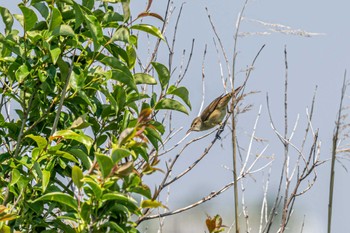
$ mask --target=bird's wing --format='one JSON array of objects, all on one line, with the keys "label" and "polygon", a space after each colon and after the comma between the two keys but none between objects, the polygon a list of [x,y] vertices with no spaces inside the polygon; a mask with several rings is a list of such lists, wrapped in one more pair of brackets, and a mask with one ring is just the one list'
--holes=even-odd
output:
[{"label": "bird's wing", "polygon": [[221,99],[223,95],[223,94],[221,95],[215,99],[204,109],[203,113],[205,112],[206,114],[201,114],[202,116],[201,115],[202,122],[206,121],[209,117],[211,113],[215,110]]}]

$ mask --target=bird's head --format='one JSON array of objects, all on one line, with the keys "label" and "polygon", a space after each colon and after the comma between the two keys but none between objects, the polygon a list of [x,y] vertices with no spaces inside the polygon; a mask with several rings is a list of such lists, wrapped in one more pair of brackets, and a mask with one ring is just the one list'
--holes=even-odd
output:
[{"label": "bird's head", "polygon": [[202,126],[202,121],[200,117],[196,117],[193,121],[190,128],[187,132],[188,134],[191,131],[200,131]]}]

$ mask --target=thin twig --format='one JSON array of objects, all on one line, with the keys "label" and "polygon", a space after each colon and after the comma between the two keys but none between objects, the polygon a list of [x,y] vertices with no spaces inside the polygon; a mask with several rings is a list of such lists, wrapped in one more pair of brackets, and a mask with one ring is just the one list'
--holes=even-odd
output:
[{"label": "thin twig", "polygon": [[346,88],[346,71],[345,69],[344,75],[342,88],[341,93],[341,97],[340,102],[337,119],[336,124],[335,131],[333,135],[332,146],[332,154],[331,165],[330,176],[329,195],[328,212],[328,216],[327,233],[331,233],[332,214],[333,202],[334,183],[335,175],[335,164],[338,139],[339,139],[339,130],[340,128],[343,105],[343,101],[345,96]]}]

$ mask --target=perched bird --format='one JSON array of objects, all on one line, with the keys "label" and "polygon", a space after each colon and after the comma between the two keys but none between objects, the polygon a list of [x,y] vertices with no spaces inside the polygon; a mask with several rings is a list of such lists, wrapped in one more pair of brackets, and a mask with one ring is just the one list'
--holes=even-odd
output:
[{"label": "perched bird", "polygon": [[243,86],[240,86],[233,92],[223,95],[220,96],[210,103],[199,116],[194,119],[189,130],[186,132],[188,133],[191,131],[202,131],[210,129],[217,125],[221,123],[224,118],[226,114],[227,108],[227,106],[229,102],[232,97],[232,95],[238,93],[242,87]]}]

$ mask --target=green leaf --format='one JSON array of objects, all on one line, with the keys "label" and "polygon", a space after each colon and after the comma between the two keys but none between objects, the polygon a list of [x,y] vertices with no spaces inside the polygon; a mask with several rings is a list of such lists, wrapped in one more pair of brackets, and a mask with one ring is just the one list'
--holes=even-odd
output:
[{"label": "green leaf", "polygon": [[45,169],[43,170],[42,171],[42,191],[44,194],[49,183],[51,175],[51,171],[49,171]]},{"label": "green leaf", "polygon": [[86,121],[86,114],[85,114],[81,116],[80,116],[75,120],[73,122],[71,126],[69,127],[72,129],[83,129],[89,127],[91,124],[90,123]]},{"label": "green leaf", "polygon": [[42,196],[33,201],[33,203],[40,201],[52,201],[60,203],[73,209],[77,212],[78,210],[78,205],[76,200],[71,196],[67,194],[59,192],[51,192],[53,193],[49,193]]},{"label": "green leaf", "polygon": [[62,130],[60,131],[56,131],[53,135],[52,137],[56,137],[66,139],[74,140],[79,142],[83,144],[87,149],[89,152],[94,140],[92,139],[88,136],[84,134],[78,134],[71,130]]},{"label": "green leaf", "polygon": [[188,88],[182,87],[177,87],[173,85],[172,86],[171,85],[167,91],[167,94],[171,94],[175,95],[179,97],[185,102],[187,106],[191,109],[191,104],[189,98],[189,93],[187,89]]},{"label": "green leaf", "polygon": [[152,25],[146,24],[139,24],[131,26],[131,30],[132,29],[143,31],[159,38],[163,40],[164,40],[164,38],[161,31],[156,27]]},{"label": "green leaf", "polygon": [[125,23],[130,17],[130,9],[129,4],[130,6],[130,0],[123,0],[121,1],[123,10],[124,18]]},{"label": "green leaf", "polygon": [[79,149],[71,149],[67,151],[69,153],[75,157],[79,158],[83,165],[85,169],[89,170],[91,168],[92,162],[90,158],[88,156],[83,150]]},{"label": "green leaf", "polygon": [[13,17],[8,9],[4,8],[5,7],[0,7],[0,13],[2,17],[3,21],[5,25],[5,33],[7,34],[11,31],[13,23],[14,22]]},{"label": "green leaf", "polygon": [[137,202],[132,199],[122,194],[116,193],[107,193],[102,196],[102,200],[112,200],[123,201],[127,202],[130,201],[134,203],[135,203]]},{"label": "green leaf", "polygon": [[53,64],[57,64],[56,63],[61,53],[61,49],[60,48],[56,46],[52,46],[50,49],[50,53]]},{"label": "green leaf", "polygon": [[91,188],[91,190],[92,190],[94,194],[98,201],[101,198],[102,194],[102,189],[99,184],[95,180],[90,177],[85,177],[81,180],[84,182],[88,184]]},{"label": "green leaf", "polygon": [[45,138],[40,136],[36,136],[32,134],[28,135],[27,134],[26,138],[30,138],[34,140],[37,144],[38,148],[41,149],[45,148],[48,144],[46,139]]},{"label": "green leaf", "polygon": [[161,202],[154,200],[148,199],[150,200],[143,200],[141,203],[141,208],[156,208],[161,207],[166,208]]},{"label": "green leaf", "polygon": [[155,106],[155,110],[159,110],[166,109],[179,111],[184,113],[188,115],[188,113],[185,107],[179,102],[175,100],[169,99],[161,99]]},{"label": "green leaf", "polygon": [[119,137],[118,141],[118,145],[120,146],[124,144],[128,141],[134,137],[135,133],[135,128],[127,128],[123,130]]},{"label": "green leaf", "polygon": [[111,42],[116,41],[122,41],[126,43],[129,43],[129,39],[130,33],[128,28],[121,26],[123,27],[118,28],[114,33],[110,40]]},{"label": "green leaf", "polygon": [[24,16],[20,14],[13,14],[14,18],[18,21],[23,28],[24,28]]},{"label": "green leaf", "polygon": [[21,65],[15,73],[16,78],[19,83],[20,81],[20,83],[24,81],[24,80],[30,73],[26,64],[25,63]]},{"label": "green leaf", "polygon": [[114,165],[114,164],[111,158],[103,154],[97,153],[95,153],[97,161],[101,170],[103,178],[106,178],[110,173]]},{"label": "green leaf", "polygon": [[83,177],[83,173],[79,166],[73,166],[72,171],[72,178],[73,182],[78,188],[79,190],[83,185],[83,184],[82,180],[84,176]]},{"label": "green leaf", "polygon": [[128,63],[129,70],[130,68],[131,70],[134,66],[137,58],[137,55],[135,49],[134,50],[133,46],[127,46]]},{"label": "green leaf", "polygon": [[74,10],[75,20],[75,24],[74,29],[76,29],[81,26],[81,25],[84,21],[84,15],[82,10],[79,4],[78,4],[74,1],[72,6]]},{"label": "green leaf", "polygon": [[21,4],[19,7],[21,10],[23,14],[23,19],[24,27],[25,31],[30,31],[35,25],[37,21],[38,23],[38,19],[34,11],[28,8]]},{"label": "green leaf", "polygon": [[153,85],[157,84],[157,82],[155,78],[150,75],[143,73],[137,73],[135,74],[134,75],[135,83],[138,84],[144,84]]},{"label": "green leaf", "polygon": [[55,35],[68,36],[75,37],[75,34],[73,29],[68,25],[61,25],[53,29],[52,34]]},{"label": "green leaf", "polygon": [[13,185],[17,183],[21,178],[21,174],[20,173],[17,169],[13,169],[12,172],[12,178],[10,182],[11,185]]},{"label": "green leaf", "polygon": [[49,13],[49,12],[48,8],[44,2],[36,2],[38,3],[34,3],[33,6],[35,8],[39,11],[42,16],[42,17],[46,19],[48,17]]},{"label": "green leaf", "polygon": [[58,151],[54,151],[52,154],[56,155],[63,158],[67,159],[73,162],[78,164],[79,162],[73,155],[65,151],[57,150]]},{"label": "green leaf", "polygon": [[51,12],[51,16],[49,22],[49,31],[51,31],[57,27],[61,25],[62,21],[62,16],[59,10],[56,8],[52,6],[50,6]]},{"label": "green leaf", "polygon": [[82,5],[90,10],[94,7],[95,0],[82,0]]},{"label": "green leaf", "polygon": [[160,81],[162,90],[164,90],[167,85],[168,85],[170,78],[170,73],[167,67],[164,65],[160,63],[154,62],[152,62],[152,65],[156,71],[157,72],[159,81]]},{"label": "green leaf", "polygon": [[111,157],[114,163],[117,163],[122,159],[130,155],[132,155],[130,151],[125,149],[119,148],[113,148],[111,153]]},{"label": "green leaf", "polygon": [[[110,221],[109,221],[105,223],[101,226],[104,227],[111,229],[109,230],[114,230],[113,232],[121,233],[125,233],[124,229],[117,224],[117,223]],[[105,1],[107,0],[103,0]],[[137,233],[136,231],[135,233]]]},{"label": "green leaf", "polygon": [[85,21],[88,29],[91,34],[93,41],[94,47],[94,51],[98,51],[98,50],[100,47],[100,42],[103,41],[103,34],[102,29],[100,23],[94,15],[85,15]]},{"label": "green leaf", "polygon": [[137,91],[137,88],[132,75],[129,75],[129,72],[127,73],[122,70],[118,69],[113,69],[112,72],[112,79],[114,79],[120,82],[125,84],[132,89],[136,91]]},{"label": "green leaf", "polygon": [[131,76],[132,76],[132,75],[129,70],[118,58],[114,57],[109,57],[105,56],[107,57],[102,57],[104,58],[100,60],[103,64],[111,67],[112,68],[116,69],[120,69],[124,71],[125,72],[129,72]]},{"label": "green leaf", "polygon": [[150,127],[147,127],[145,130],[145,134],[146,136],[150,141],[156,150],[158,150],[158,142],[162,142],[162,139],[160,135],[157,131]]}]

